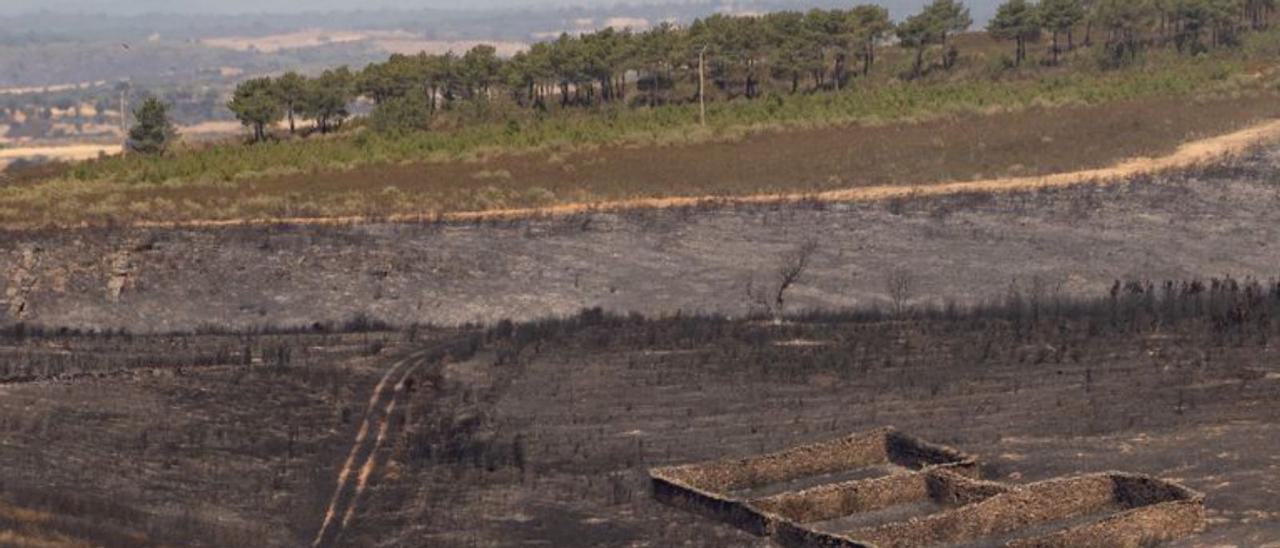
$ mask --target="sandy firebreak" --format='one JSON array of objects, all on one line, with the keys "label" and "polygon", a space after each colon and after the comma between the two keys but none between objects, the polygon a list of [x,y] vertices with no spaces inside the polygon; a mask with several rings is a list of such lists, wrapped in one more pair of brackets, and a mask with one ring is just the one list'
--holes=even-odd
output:
[{"label": "sandy firebreak", "polygon": [[566,216],[591,212],[690,207],[706,204],[779,204],[801,202],[861,202],[891,200],[896,198],[941,196],[971,193],[1000,193],[1104,183],[1136,176],[1192,167],[1244,153],[1254,147],[1280,140],[1280,120],[1273,120],[1231,133],[1184,144],[1170,155],[1154,158],[1133,158],[1109,167],[1048,175],[991,179],[975,181],[923,182],[913,184],[868,186],[814,193],[763,194],[740,196],[706,196],[634,199],[627,200],[568,204],[537,208],[503,209],[463,212],[396,215],[374,218],[364,216],[320,217],[298,217],[170,222],[139,221],[133,226],[153,228],[220,227],[283,224],[308,225],[340,225],[374,221],[405,223],[435,221],[464,221]]},{"label": "sandy firebreak", "polygon": [[95,158],[102,154],[117,154],[121,152],[121,146],[117,144],[110,145],[98,144],[78,144],[80,145],[0,148],[0,167],[21,158],[44,157],[66,161],[77,161]]}]

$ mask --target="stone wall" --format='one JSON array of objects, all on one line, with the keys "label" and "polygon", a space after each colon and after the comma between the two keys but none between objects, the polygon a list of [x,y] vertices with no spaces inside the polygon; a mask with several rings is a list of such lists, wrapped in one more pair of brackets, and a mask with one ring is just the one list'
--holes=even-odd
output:
[{"label": "stone wall", "polygon": [[[1204,496],[1181,485],[1147,476],[1121,473],[1095,474],[1016,486],[979,480],[975,459],[957,450],[921,441],[889,428],[758,456],[651,470],[654,496],[661,502],[700,514],[760,536],[771,536],[776,543],[789,548],[912,548],[994,540],[1019,548],[1064,548],[1078,546],[1144,547],[1152,543],[1180,538],[1205,527]],[[734,495],[735,491],[879,465],[892,465],[899,470],[878,477],[830,483],[757,498]],[[815,529],[812,524],[926,501],[938,509],[929,513],[836,533]]]}]

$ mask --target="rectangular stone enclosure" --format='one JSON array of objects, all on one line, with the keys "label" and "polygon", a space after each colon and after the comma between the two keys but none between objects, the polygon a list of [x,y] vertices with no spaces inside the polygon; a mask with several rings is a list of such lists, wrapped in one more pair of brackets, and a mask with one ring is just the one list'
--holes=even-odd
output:
[{"label": "rectangular stone enclosure", "polygon": [[976,458],[956,449],[924,441],[889,428],[797,447],[765,455],[650,470],[654,498],[661,502],[717,520],[787,547],[841,547],[1010,546],[1015,547],[1142,546],[1187,535],[1204,528],[1204,496],[1179,485],[1137,474],[1107,473],[1016,486],[980,480]]}]

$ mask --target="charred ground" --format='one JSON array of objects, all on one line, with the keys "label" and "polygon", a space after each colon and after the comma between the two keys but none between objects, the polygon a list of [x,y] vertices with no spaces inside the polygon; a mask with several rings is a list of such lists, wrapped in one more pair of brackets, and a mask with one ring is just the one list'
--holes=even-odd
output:
[{"label": "charred ground", "polygon": [[656,316],[680,311],[744,315],[752,305],[746,286],[769,282],[783,257],[810,240],[818,245],[804,280],[790,292],[790,310],[889,303],[885,279],[896,270],[908,271],[915,282],[908,298],[914,302],[976,303],[1002,296],[1010,283],[1040,279],[1070,294],[1087,293],[1121,278],[1180,279],[1203,276],[1273,276],[1279,227],[1273,222],[1280,200],[1275,149],[1259,149],[1252,156],[1185,171],[1104,184],[1031,192],[911,198],[866,203],[688,208],[588,214],[544,219],[451,223],[249,227],[218,229],[93,229],[8,232],[0,244],[0,322],[144,332],[188,331],[208,326],[241,330],[267,325],[297,327],[363,316],[396,325],[487,323],[571,314],[587,306]]},{"label": "charred ground", "polygon": [[[1274,403],[1280,395],[1276,356],[1280,295],[1276,282],[1277,152],[1262,148],[1246,158],[1153,177],[1032,193],[962,195],[868,203],[659,210],[502,222],[211,229],[135,229],[11,232],[0,244],[5,319],[0,324],[0,503],[1,542],[122,546],[186,544],[295,546],[312,542],[333,499],[353,517],[326,542],[345,545],[742,545],[761,541],[650,501],[644,471],[653,466],[756,453],[888,425],[981,455],[989,478],[1014,482],[1117,469],[1179,480],[1209,495],[1210,529],[1186,545],[1263,545],[1280,540]],[[407,358],[418,360],[412,375],[394,383],[397,406],[371,414],[387,442],[354,451],[368,467],[367,488],[354,497],[334,491],[383,375]],[[802,249],[811,249],[804,275],[787,293],[784,323],[749,316],[764,312],[746,289],[766,287]],[[568,320],[536,320],[600,306]]]},{"label": "charred ground", "polygon": [[373,386],[389,364],[421,349],[448,348],[423,363],[397,412],[386,414],[388,442],[376,450],[368,488],[332,545],[384,546],[601,545],[749,545],[763,542],[713,522],[659,505],[649,498],[646,470],[653,466],[753,454],[891,424],[980,455],[987,478],[1017,483],[1071,474],[1121,469],[1175,479],[1209,494],[1210,529],[1183,544],[1263,545],[1279,538],[1276,429],[1269,410],[1280,394],[1275,345],[1280,332],[1280,286],[1226,280],[1172,285],[1131,283],[1088,300],[1022,292],[985,307],[920,309],[901,317],[871,309],[797,317],[783,323],[690,316],[651,320],[592,311],[570,318],[457,332],[144,336],[5,333],[4,471],[0,481],[6,527],[26,538],[79,540],[108,545],[256,543],[283,546],[309,542],[315,533]]}]

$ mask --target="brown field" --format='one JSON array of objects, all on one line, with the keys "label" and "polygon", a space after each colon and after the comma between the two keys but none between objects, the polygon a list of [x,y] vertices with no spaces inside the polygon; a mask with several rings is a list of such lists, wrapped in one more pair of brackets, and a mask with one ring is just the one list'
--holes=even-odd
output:
[{"label": "brown field", "polygon": [[398,53],[411,55],[423,52],[434,54],[442,54],[450,51],[460,54],[480,44],[493,45],[501,56],[510,56],[527,48],[527,44],[516,42],[502,42],[475,40],[469,41],[453,41],[427,40],[416,34],[404,31],[347,31],[306,30],[289,33],[254,37],[244,36],[234,36],[203,39],[201,43],[210,47],[244,51],[255,50],[266,53],[274,53],[286,50],[311,48],[334,44],[365,42],[372,43],[380,50],[390,54]]},{"label": "brown field", "polygon": [[[1277,96],[1267,93],[1186,102],[1173,98],[1085,107],[1057,107],[1020,112],[961,116],[950,119],[918,123],[765,132],[730,141],[662,146],[609,147],[561,153],[548,152],[497,156],[482,160],[402,165],[367,166],[348,171],[298,174],[215,184],[175,184],[76,190],[77,200],[31,204],[19,199],[0,202],[0,220],[9,225],[56,223],[58,219],[97,222],[151,221],[180,222],[257,219],[291,219],[302,223],[306,218],[424,216],[498,210],[516,207],[547,207],[657,198],[720,198],[782,193],[805,194],[888,185],[918,185],[1064,173],[1115,166],[1133,158],[1170,155],[1186,142],[1224,134],[1274,119],[1280,112]],[[90,205],[72,207],[86,199]]]},{"label": "brown field", "polygon": [[205,137],[235,135],[243,134],[246,130],[242,123],[235,121],[207,121],[195,125],[179,127],[179,136],[194,136]]},{"label": "brown field", "polygon": [[519,42],[499,41],[454,41],[426,40],[411,36],[404,37],[384,37],[376,38],[373,42],[379,49],[390,54],[398,54],[413,55],[423,52],[430,54],[442,54],[450,52],[461,54],[479,45],[489,45],[494,46],[499,56],[510,57],[528,48],[528,44]]},{"label": "brown field", "polygon": [[316,47],[328,44],[336,44],[365,41],[371,38],[367,33],[351,31],[305,30],[291,33],[254,37],[236,36],[202,39],[200,43],[210,47],[230,49],[238,51],[256,50],[266,53],[273,53],[283,50]]},{"label": "brown field", "polygon": [[83,89],[105,86],[108,81],[102,80],[92,82],[83,82],[77,83],[30,87],[14,87],[0,88],[0,95],[16,95],[37,93],[58,92],[70,90]]},{"label": "brown field", "polygon": [[498,158],[487,162],[363,168],[357,172],[297,175],[254,182],[257,193],[280,195],[304,187],[322,195],[351,189],[353,177],[373,182],[375,188],[393,187],[427,205],[439,204],[444,211],[484,209],[482,195],[540,188],[556,201],[596,202],[644,197],[723,196],[795,192],[819,192],[861,186],[919,184],[1060,173],[1109,166],[1128,158],[1167,155],[1184,142],[1225,133],[1280,115],[1280,97],[1262,96],[1209,100],[1191,106],[1174,99],[1078,108],[1038,109],[1024,112],[973,116],[916,124],[773,132],[749,136],[739,141],[662,147],[610,148],[559,155],[536,155]]},{"label": "brown field", "polygon": [[[13,162],[22,159],[40,160],[51,162],[74,162],[96,158],[100,155],[115,155],[122,153],[122,147],[119,143],[89,142],[75,142],[74,138],[42,141],[38,144],[10,141],[0,135],[0,171]],[[181,126],[177,128],[179,137],[188,142],[197,142],[221,139],[241,135],[246,131],[240,122],[212,121],[189,126]],[[94,135],[85,139],[120,139],[119,126],[115,124],[97,125],[88,124],[85,131]],[[0,126],[1,134],[6,126]]]}]

